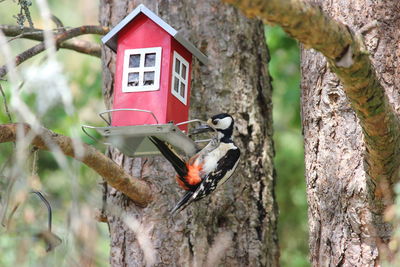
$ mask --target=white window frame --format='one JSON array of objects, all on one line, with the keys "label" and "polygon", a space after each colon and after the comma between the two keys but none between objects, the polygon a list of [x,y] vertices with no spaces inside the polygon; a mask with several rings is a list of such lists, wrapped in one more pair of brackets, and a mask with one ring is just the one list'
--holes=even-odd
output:
[{"label": "white window frame", "polygon": [[[160,89],[161,56],[162,52],[162,47],[152,47],[150,48],[130,49],[126,49],[124,52],[123,75],[122,82],[122,92],[134,92],[155,91]],[[139,73],[139,82],[138,86],[128,86],[128,74],[134,72]],[[150,53],[156,53],[155,62],[155,66],[151,67],[144,67],[145,59],[145,55]],[[154,71],[154,84],[150,85],[143,85],[144,77],[144,72],[148,72],[150,71]],[[131,68],[129,65],[130,56],[134,54],[140,54],[140,62],[139,67]]]},{"label": "white window frame", "polygon": [[[172,95],[173,95],[185,105],[187,105],[188,86],[189,72],[189,62],[187,61],[180,55],[175,51],[174,52],[173,61],[172,72],[171,91]],[[183,78],[180,74],[175,72],[175,67],[176,59],[177,59],[181,62],[180,69],[180,73],[182,69],[182,65],[185,65],[186,69],[186,71],[185,75],[186,79]],[[180,93],[175,91],[174,88],[174,82],[176,77],[179,81],[179,89],[182,82],[184,85],[184,97],[181,96]]]}]

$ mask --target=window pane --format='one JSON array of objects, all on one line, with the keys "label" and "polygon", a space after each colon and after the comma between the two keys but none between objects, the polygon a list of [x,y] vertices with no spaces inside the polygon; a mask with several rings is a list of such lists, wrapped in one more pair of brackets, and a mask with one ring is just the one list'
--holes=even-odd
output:
[{"label": "window pane", "polygon": [[145,67],[153,67],[155,66],[156,54],[157,53],[150,53],[145,55]]},{"label": "window pane", "polygon": [[173,86],[174,91],[179,92],[179,81],[177,77],[174,77],[174,88]]},{"label": "window pane", "polygon": [[128,86],[134,87],[132,86],[138,86],[139,84],[139,73],[135,72],[133,73],[129,73],[128,76]]},{"label": "window pane", "polygon": [[186,79],[186,67],[183,63],[182,66],[182,71],[181,76],[185,81]]},{"label": "window pane", "polygon": [[129,62],[129,67],[131,68],[135,68],[140,66],[140,54],[132,54],[134,55],[130,55]]},{"label": "window pane", "polygon": [[180,72],[180,66],[181,62],[177,59],[175,59],[175,72],[179,74]]},{"label": "window pane", "polygon": [[152,85],[154,84],[154,80],[155,72],[153,71],[151,72],[144,72],[144,85]]},{"label": "window pane", "polygon": [[180,85],[180,94],[184,99],[185,97],[185,84],[181,82]]}]

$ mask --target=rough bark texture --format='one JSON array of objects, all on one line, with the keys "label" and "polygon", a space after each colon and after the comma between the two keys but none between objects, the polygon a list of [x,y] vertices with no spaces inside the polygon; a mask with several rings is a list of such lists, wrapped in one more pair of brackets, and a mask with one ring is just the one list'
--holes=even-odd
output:
[{"label": "rough bark texture", "polygon": [[[242,151],[242,160],[235,175],[217,192],[212,196],[194,204],[174,218],[170,218],[168,212],[183,193],[177,186],[174,180],[174,172],[169,164],[161,157],[130,159],[112,148],[110,152],[111,157],[134,175],[149,182],[155,195],[153,203],[144,209],[137,207],[123,195],[112,188],[107,186],[107,206],[106,215],[110,229],[111,245],[111,256],[110,261],[112,266],[144,266],[143,252],[135,235],[115,212],[111,207],[118,207],[141,222],[143,229],[149,231],[152,243],[156,251],[156,266],[203,266],[205,262],[211,264],[213,256],[209,254],[226,248],[226,252],[220,252],[219,266],[278,266],[278,251],[276,227],[277,209],[273,194],[274,184],[271,115],[271,89],[267,69],[268,54],[266,49],[263,24],[257,20],[249,20],[233,8],[214,0],[200,1],[188,0],[186,1],[141,1],[170,24],[179,30],[209,57],[210,62],[209,66],[202,66],[196,61],[193,68],[191,106],[191,117],[204,119],[211,115],[222,112],[229,112],[235,116],[237,127],[235,139]],[[114,26],[137,5],[139,1],[118,1],[102,0],[100,10],[100,23],[105,26]],[[103,52],[104,95],[107,104],[111,105],[113,88],[113,78],[115,59],[113,52],[106,48]],[[216,248],[214,242],[218,243]]]},{"label": "rough bark texture", "polygon": [[[374,196],[376,184],[365,172],[364,153],[365,148],[361,128],[336,76],[329,69],[323,56],[313,50],[302,50],[302,113],[304,132],[306,173],[309,209],[310,241],[310,257],[313,266],[375,266],[379,264],[379,246],[387,242],[390,235],[390,227],[382,221],[383,206]],[[397,89],[400,84],[399,51],[400,32],[398,31],[400,24],[398,17],[400,6],[398,1],[353,1],[336,0],[332,1],[313,1],[320,4],[323,10],[336,19],[348,25],[354,32],[376,20],[379,22],[378,26],[363,33],[367,47],[379,79],[396,111],[399,107],[399,95]]]}]

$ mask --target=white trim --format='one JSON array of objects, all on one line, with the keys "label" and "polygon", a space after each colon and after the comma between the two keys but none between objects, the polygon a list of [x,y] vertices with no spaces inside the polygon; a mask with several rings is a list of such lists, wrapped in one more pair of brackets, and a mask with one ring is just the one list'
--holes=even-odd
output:
[{"label": "white trim", "polygon": [[[160,89],[160,83],[161,61],[162,47],[151,47],[153,48],[126,49],[124,52],[122,86],[122,92],[136,92],[151,91],[155,91]],[[145,59],[145,55],[151,53],[155,53],[155,66],[149,67],[144,67]],[[128,77],[129,73],[138,73],[139,77],[138,84],[137,86],[128,86]],[[130,56],[136,54],[140,54],[140,60],[139,67],[129,67],[129,62]],[[154,72],[154,83],[151,85],[144,85],[144,72]]]},{"label": "white trim", "polygon": [[[189,62],[187,61],[175,51],[174,52],[172,70],[171,91],[171,93],[185,105],[187,105],[188,86],[189,72]],[[175,72],[176,63],[176,59],[180,60],[179,73]],[[178,87],[179,92],[175,91],[174,87],[176,78],[179,82]],[[184,94],[183,98],[180,93],[180,89],[182,82],[184,85]],[[182,67],[183,65],[186,67],[185,78],[181,75],[182,71]]]}]

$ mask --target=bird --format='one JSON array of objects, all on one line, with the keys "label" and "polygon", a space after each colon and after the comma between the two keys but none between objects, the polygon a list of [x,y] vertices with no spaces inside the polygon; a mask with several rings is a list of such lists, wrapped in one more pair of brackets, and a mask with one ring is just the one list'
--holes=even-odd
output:
[{"label": "bird", "polygon": [[207,122],[207,128],[217,132],[217,136],[213,139],[202,149],[185,162],[174,149],[167,143],[154,136],[149,137],[149,138],[165,158],[170,162],[177,173],[176,179],[180,187],[187,191],[176,205],[171,212],[172,215],[185,209],[188,205],[205,197],[225,183],[233,174],[240,160],[240,150],[233,141],[234,120],[232,116],[226,113],[221,113],[210,118]]}]

